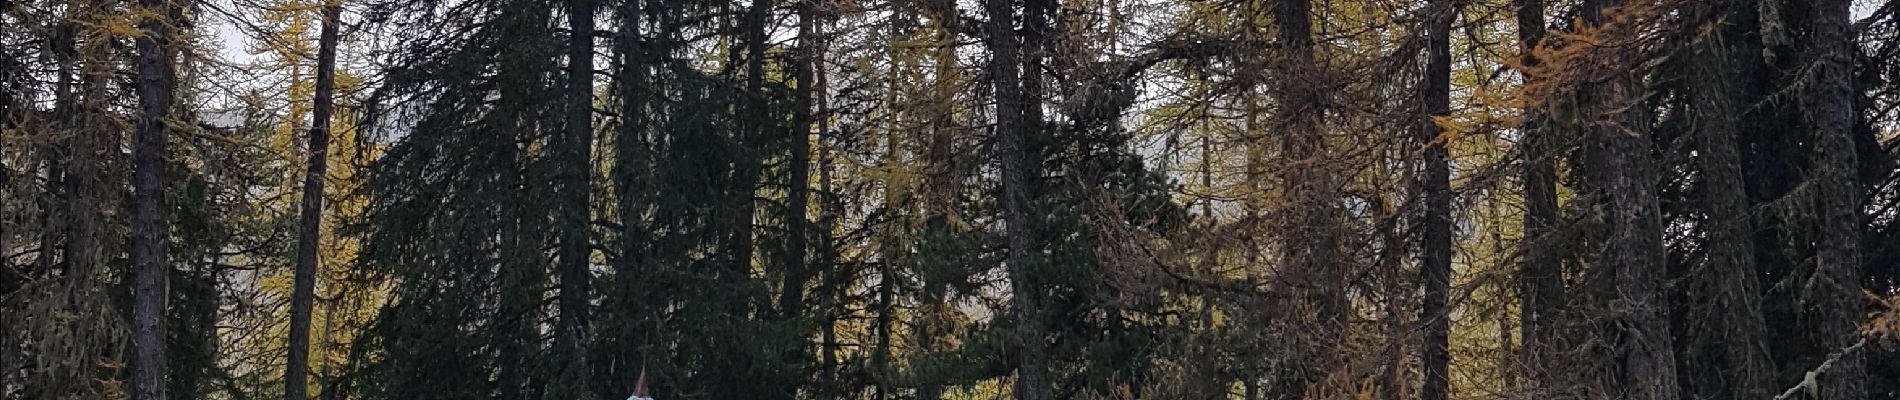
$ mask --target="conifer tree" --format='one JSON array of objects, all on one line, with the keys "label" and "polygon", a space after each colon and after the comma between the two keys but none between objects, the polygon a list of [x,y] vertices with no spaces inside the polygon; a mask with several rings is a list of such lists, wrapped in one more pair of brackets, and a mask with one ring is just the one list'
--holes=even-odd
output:
[{"label": "conifer tree", "polygon": [[1809,5],[1810,31],[1803,45],[1811,70],[1802,76],[1803,97],[1802,108],[1813,130],[1812,165],[1809,172],[1814,199],[1815,237],[1814,271],[1803,287],[1819,343],[1827,352],[1831,371],[1812,371],[1820,376],[1812,389],[1821,398],[1860,399],[1867,397],[1864,355],[1855,350],[1861,308],[1861,214],[1863,194],[1855,172],[1859,163],[1852,133],[1854,102],[1852,91],[1853,45],[1849,38],[1848,10],[1850,1],[1816,1]]},{"label": "conifer tree", "polygon": [[619,399],[636,390],[657,399],[1061,399],[1886,398],[1896,390],[1895,259],[1900,180],[1893,148],[1896,15],[1888,1],[1412,2],[1272,0],[1193,2],[1109,0],[863,1],[545,0],[136,2],[7,0],[0,7],[0,267],[0,398]]},{"label": "conifer tree", "polygon": [[307,171],[304,181],[292,303],[285,382],[285,396],[287,400],[302,400],[308,398],[307,376],[309,363],[311,314],[319,265],[318,250],[321,244],[324,191],[329,156],[331,116],[334,106],[336,52],[341,5],[327,1],[321,8],[322,22],[316,68],[316,79],[308,141]]}]

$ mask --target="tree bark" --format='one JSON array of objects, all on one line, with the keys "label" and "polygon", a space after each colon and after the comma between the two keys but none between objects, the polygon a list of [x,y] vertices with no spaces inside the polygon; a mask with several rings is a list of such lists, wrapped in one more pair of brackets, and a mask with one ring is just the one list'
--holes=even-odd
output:
[{"label": "tree bark", "polygon": [[1424,144],[1423,177],[1420,183],[1424,209],[1421,230],[1422,269],[1424,294],[1421,319],[1425,324],[1421,357],[1424,381],[1420,392],[1422,400],[1445,400],[1449,394],[1449,324],[1448,302],[1452,251],[1450,173],[1445,129],[1434,122],[1434,118],[1450,116],[1450,27],[1457,11],[1452,0],[1432,0],[1426,28],[1427,63],[1423,84],[1424,90],[1418,131]]},{"label": "tree bark", "polygon": [[1747,7],[1745,0],[1711,3],[1690,2],[1686,13],[1695,26],[1709,28],[1691,48],[1689,90],[1695,129],[1696,165],[1700,174],[1705,221],[1707,260],[1705,286],[1712,291],[1708,309],[1714,311],[1694,340],[1706,343],[1721,343],[1721,379],[1694,391],[1714,396],[1741,399],[1762,399],[1772,396],[1775,369],[1769,357],[1754,256],[1752,212],[1745,189],[1737,139],[1740,127],[1737,118],[1745,112],[1737,105],[1739,78],[1732,66],[1748,61],[1732,55],[1724,20],[1730,5]]},{"label": "tree bark", "polygon": [[[1861,211],[1864,194],[1856,178],[1859,162],[1853,138],[1854,111],[1852,31],[1849,26],[1850,0],[1817,0],[1810,3],[1810,32],[1803,47],[1809,51],[1805,82],[1799,85],[1806,89],[1804,107],[1814,131],[1813,163],[1810,176],[1816,210],[1815,271],[1807,282],[1805,292],[1820,345],[1828,352],[1840,351],[1858,340],[1858,324],[1862,318],[1861,291]],[[1831,371],[1819,377],[1820,399],[1867,399],[1865,360],[1861,351],[1845,352]]]},{"label": "tree bark", "polygon": [[1014,28],[1015,10],[1010,0],[985,0],[984,5],[989,18],[986,24],[987,44],[992,54],[988,65],[995,104],[995,125],[993,129],[1001,186],[999,202],[1003,210],[1007,253],[1005,262],[1011,286],[1011,316],[1015,325],[1014,344],[1018,349],[1018,376],[1014,387],[1016,398],[1024,400],[1039,400],[1047,386],[1043,378],[1044,346],[1038,306],[1039,289],[1029,272],[1030,231],[1026,207],[1026,182],[1033,167],[1025,166],[1022,125],[1025,121],[1025,107],[1040,107],[1036,100],[1025,98],[1021,74],[1021,44]]},{"label": "tree bark", "polygon": [[[1596,49],[1604,53],[1591,61],[1601,68],[1601,81],[1585,83],[1582,90],[1592,97],[1587,132],[1597,154],[1591,176],[1596,179],[1595,185],[1606,200],[1603,216],[1611,229],[1604,259],[1611,270],[1615,287],[1611,311],[1621,339],[1617,349],[1620,368],[1616,377],[1624,400],[1674,400],[1679,396],[1673,340],[1669,328],[1668,309],[1660,290],[1664,282],[1664,251],[1657,174],[1649,136],[1628,106],[1639,99],[1634,74],[1624,62],[1620,46]],[[1620,5],[1619,0],[1587,0],[1583,6],[1583,22],[1605,30],[1610,41],[1625,40],[1628,28],[1605,22],[1604,8]]]},{"label": "tree bark", "polygon": [[[1045,89],[1042,74],[1047,56],[1048,36],[1053,29],[1051,25],[1050,16],[1055,10],[1055,0],[1023,0],[1023,9],[1021,35],[1017,39],[1020,44],[1019,56],[1022,63],[1020,74],[1021,96],[1023,103],[1019,106],[1023,116],[1016,128],[1020,137],[1038,134],[1044,127],[1045,123],[1042,101],[1045,97]],[[1029,159],[1023,162],[1034,162]]]},{"label": "tree bark", "polygon": [[[840,364],[838,355],[840,344],[837,331],[839,305],[844,302],[841,288],[845,283],[846,275],[837,262],[837,251],[832,232],[836,229],[837,202],[833,200],[823,201],[824,210],[820,219],[822,232],[819,236],[821,243],[820,265],[825,275],[822,279],[822,286],[819,292],[822,297],[821,345],[822,345],[819,400],[833,400],[842,396],[838,377]],[[820,164],[827,165],[820,170],[821,193],[831,193],[828,157],[821,156]]]},{"label": "tree bark", "polygon": [[1294,306],[1287,315],[1301,322],[1296,330],[1311,339],[1305,359],[1297,360],[1277,380],[1268,394],[1274,398],[1291,399],[1305,396],[1341,364],[1347,323],[1348,304],[1344,289],[1347,273],[1337,259],[1339,222],[1336,189],[1326,162],[1329,155],[1321,127],[1325,117],[1323,94],[1326,71],[1318,63],[1314,49],[1311,0],[1276,0],[1273,18],[1278,22],[1277,39],[1282,51],[1277,72],[1282,74],[1280,82],[1290,82],[1271,92],[1279,106],[1275,120],[1285,127],[1281,135],[1281,157],[1290,163],[1281,174],[1290,205],[1284,211],[1290,225],[1282,235],[1282,259],[1285,264],[1284,275],[1278,279],[1279,285],[1289,287]]},{"label": "tree bark", "polygon": [[[796,85],[791,129],[787,130],[791,137],[788,193],[783,217],[786,224],[785,273],[782,279],[779,306],[782,321],[796,332],[793,343],[784,350],[786,365],[808,365],[811,352],[804,315],[806,311],[805,289],[811,277],[805,262],[809,254],[808,227],[813,113],[811,109],[815,93],[814,70],[818,67],[816,39],[818,35],[817,14],[813,0],[796,1],[798,21],[798,41],[792,71]],[[796,396],[799,371],[793,367],[791,376],[781,383],[785,387],[779,390],[788,398]]]},{"label": "tree bark", "polygon": [[[55,249],[61,239],[59,235],[70,228],[60,224],[62,214],[66,211],[60,201],[72,196],[61,196],[60,191],[70,189],[66,175],[66,160],[73,149],[71,139],[61,141],[51,141],[41,144],[45,156],[41,161],[46,187],[39,199],[41,211],[40,224],[39,250],[33,262],[32,272],[43,274],[51,272],[55,257]],[[56,83],[54,89],[54,110],[57,119],[54,126],[75,133],[77,103],[75,94],[76,45],[70,22],[55,27],[48,47],[56,66]],[[69,291],[72,286],[70,280],[65,282]],[[73,304],[69,295],[68,304]]]},{"label": "tree bark", "polygon": [[[895,315],[897,311],[894,307],[897,283],[893,267],[887,262],[879,262],[876,266],[879,278],[875,306],[878,311],[873,327],[873,334],[876,338],[869,366],[882,370],[891,370],[892,338]],[[892,398],[894,389],[892,383],[882,375],[873,375],[872,379],[875,384],[873,400],[888,400]]]},{"label": "tree bark", "polygon": [[1397,206],[1393,201],[1397,196],[1380,195],[1371,197],[1369,208],[1377,211],[1384,221],[1379,224],[1379,244],[1381,251],[1377,268],[1381,276],[1380,283],[1384,291],[1384,302],[1380,306],[1384,321],[1385,340],[1379,396],[1380,400],[1399,400],[1412,385],[1401,378],[1406,373],[1408,360],[1404,353],[1404,337],[1408,336],[1408,311],[1403,305],[1413,291],[1400,277],[1408,247],[1398,226],[1403,220]]},{"label": "tree bark", "polygon": [[[846,274],[837,261],[839,251],[834,237],[842,207],[832,186],[834,161],[831,148],[822,140],[829,131],[829,117],[818,117],[816,121],[819,175],[818,180],[821,209],[819,219],[819,267],[823,274],[819,292],[823,317],[821,331],[822,346],[819,400],[834,400],[842,396],[838,376],[839,361],[838,352],[840,344],[837,336],[838,306],[846,301],[843,297]],[[828,115],[829,103],[827,93],[828,77],[822,63],[828,42],[819,42],[815,62],[814,91],[819,94],[816,98],[816,114],[821,116]]]},{"label": "tree bark", "polygon": [[793,119],[790,178],[785,216],[788,228],[787,237],[786,274],[781,305],[789,317],[796,318],[803,313],[804,305],[803,285],[807,279],[805,264],[807,252],[807,220],[809,195],[812,110],[816,48],[814,43],[816,34],[815,13],[809,0],[798,3],[799,23],[799,42],[794,72],[797,85]]},{"label": "tree bark", "polygon": [[[14,71],[17,58],[8,44],[0,41],[0,132],[14,129],[17,119],[15,101]],[[9,295],[18,284],[19,278],[10,264],[12,259],[0,258],[0,296]],[[10,214],[0,218],[0,249],[11,249],[5,244],[13,227],[17,223]],[[0,191],[11,187],[13,170],[0,160]],[[13,0],[0,0],[0,16],[13,9]],[[10,335],[0,335],[0,348],[8,348],[10,344]],[[0,196],[0,210],[4,210],[10,197]],[[0,359],[0,370],[11,371],[10,366]],[[0,154],[7,151],[5,144],[0,144]]]},{"label": "tree bark", "polygon": [[[1559,220],[1556,186],[1554,135],[1547,125],[1542,102],[1524,105],[1523,121],[1519,128],[1523,138],[1525,211],[1522,242],[1518,251],[1524,259],[1520,267],[1521,295],[1522,360],[1519,364],[1531,393],[1537,393],[1553,385],[1547,372],[1555,363],[1558,314],[1565,292],[1561,268],[1562,249],[1557,249],[1556,231]],[[1533,80],[1542,61],[1535,54],[1546,34],[1543,0],[1515,0],[1517,32],[1524,81]]]},{"label": "tree bark", "polygon": [[[78,305],[84,296],[90,296],[93,283],[104,253],[101,247],[102,211],[99,205],[103,185],[100,171],[106,145],[101,143],[101,132],[89,126],[101,114],[113,68],[109,60],[112,56],[103,43],[84,43],[86,60],[80,61],[76,42],[67,42],[69,59],[67,68],[78,68],[75,76],[63,77],[62,90],[67,92],[69,109],[61,118],[72,135],[66,139],[66,152],[60,156],[62,162],[55,165],[64,176],[65,216],[65,246],[63,254],[65,287],[69,309]],[[68,26],[65,40],[76,40],[78,26]],[[79,85],[81,93],[70,93],[73,84]],[[101,12],[90,8],[79,13]],[[81,7],[97,7],[96,3]]]},{"label": "tree bark", "polygon": [[568,0],[568,24],[570,29],[566,78],[566,128],[552,144],[559,155],[557,171],[559,237],[558,268],[560,287],[556,341],[559,363],[558,389],[549,394],[565,398],[592,397],[586,387],[589,376],[586,330],[589,310],[590,250],[588,233],[590,226],[591,163],[593,94],[593,39],[596,4],[593,0]]},{"label": "tree bark", "polygon": [[131,386],[133,400],[161,400],[165,397],[163,383],[166,362],[163,325],[166,295],[167,268],[165,262],[165,245],[168,229],[163,210],[163,176],[166,165],[164,158],[168,116],[174,94],[174,74],[170,51],[172,21],[165,20],[177,5],[169,0],[140,0],[139,5],[146,13],[138,25],[146,34],[137,38],[137,89],[140,111],[133,147],[133,197],[130,257],[134,279],[133,334],[134,360]]},{"label": "tree bark", "polygon": [[289,351],[285,375],[285,399],[290,400],[303,400],[308,398],[308,385],[309,345],[313,302],[318,269],[325,182],[330,135],[330,121],[334,103],[334,76],[340,7],[336,0],[329,0],[322,8],[322,26],[320,35],[308,153],[300,216],[300,233],[295,261],[290,316],[290,329],[287,346]]},{"label": "tree bark", "polygon": [[773,0],[753,0],[746,11],[744,25],[744,36],[746,56],[746,70],[744,115],[739,116],[742,128],[737,139],[740,150],[733,161],[737,181],[733,200],[735,205],[731,223],[731,264],[727,279],[731,282],[738,282],[750,273],[755,249],[752,229],[756,210],[755,197],[761,165],[758,155],[759,143],[771,119],[763,84],[765,53],[769,38],[766,34],[769,12],[773,7]]}]

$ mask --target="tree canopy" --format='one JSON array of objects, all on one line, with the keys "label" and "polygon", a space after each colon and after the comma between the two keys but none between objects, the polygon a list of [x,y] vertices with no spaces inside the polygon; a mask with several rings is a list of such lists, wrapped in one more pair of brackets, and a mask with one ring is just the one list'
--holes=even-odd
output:
[{"label": "tree canopy", "polygon": [[1895,0],[121,0],[0,0],[0,399],[625,399],[638,385],[653,399],[1631,399],[1900,399],[1900,3]]}]

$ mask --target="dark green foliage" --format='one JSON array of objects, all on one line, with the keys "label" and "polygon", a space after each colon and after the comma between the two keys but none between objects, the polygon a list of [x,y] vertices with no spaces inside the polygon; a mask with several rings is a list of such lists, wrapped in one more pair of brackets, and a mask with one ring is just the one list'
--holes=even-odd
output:
[{"label": "dark green foliage", "polygon": [[[560,107],[552,85],[556,65],[551,55],[560,54],[548,32],[552,5],[543,2],[519,1],[495,5],[495,18],[442,31],[443,37],[429,38],[468,44],[464,47],[400,53],[390,61],[412,66],[393,73],[373,104],[375,127],[403,127],[400,140],[372,168],[367,244],[360,262],[398,283],[387,308],[382,310],[368,339],[380,350],[374,362],[364,367],[359,390],[367,396],[389,398],[465,398],[494,396],[489,379],[505,364],[520,371],[547,371],[538,326],[550,263],[542,249],[548,243],[547,164],[531,151],[556,129]],[[404,22],[424,25],[457,22],[414,15]],[[535,374],[521,383],[544,382],[551,377]],[[521,42],[522,37],[550,38],[545,43]]]}]

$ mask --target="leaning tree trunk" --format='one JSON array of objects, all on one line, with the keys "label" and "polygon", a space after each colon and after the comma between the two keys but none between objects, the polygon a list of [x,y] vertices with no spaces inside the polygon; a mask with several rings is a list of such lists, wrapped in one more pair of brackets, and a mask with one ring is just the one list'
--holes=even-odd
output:
[{"label": "leaning tree trunk", "polygon": [[138,27],[146,33],[136,40],[138,77],[136,83],[140,112],[133,147],[134,158],[133,195],[130,260],[133,268],[134,291],[133,374],[131,385],[133,400],[162,400],[165,359],[163,327],[166,277],[165,246],[168,231],[163,211],[163,178],[167,118],[174,92],[173,71],[169,46],[172,21],[165,21],[163,16],[175,15],[169,9],[177,5],[165,0],[140,0],[139,5],[146,12]]},{"label": "leaning tree trunk", "polygon": [[1861,318],[1861,284],[1860,223],[1863,194],[1855,177],[1858,160],[1852,137],[1854,102],[1852,88],[1852,33],[1848,24],[1850,0],[1817,0],[1810,3],[1811,31],[1804,46],[1809,53],[1806,81],[1799,85],[1806,89],[1804,107],[1814,131],[1814,154],[1810,180],[1813,190],[1816,226],[1815,272],[1806,284],[1807,301],[1817,325],[1816,332],[1820,344],[1838,358],[1832,369],[1821,374],[1819,381],[1820,399],[1863,399],[1867,397],[1864,357],[1859,351],[1844,351],[1857,341],[1859,322]]},{"label": "leaning tree trunk", "polygon": [[289,333],[287,346],[289,351],[285,375],[285,399],[290,400],[302,400],[308,397],[307,375],[311,319],[318,263],[325,181],[330,135],[330,122],[334,101],[334,75],[340,6],[335,0],[331,0],[322,7],[322,26],[319,38],[319,47],[307,162],[300,216],[300,233],[295,261]]},{"label": "leaning tree trunk", "polygon": [[1452,249],[1450,176],[1445,129],[1433,119],[1448,116],[1450,109],[1450,27],[1457,11],[1451,0],[1431,0],[1426,29],[1427,62],[1423,84],[1423,101],[1418,130],[1424,143],[1423,177],[1420,183],[1424,210],[1421,226],[1422,269],[1424,292],[1421,321],[1425,323],[1421,357],[1424,381],[1421,390],[1421,400],[1445,400],[1449,394],[1449,337],[1450,327],[1448,305]]}]

